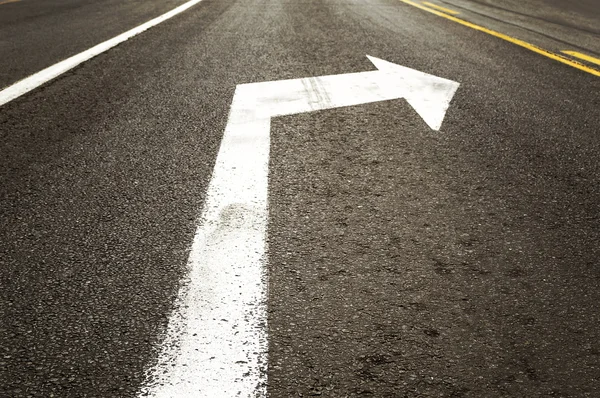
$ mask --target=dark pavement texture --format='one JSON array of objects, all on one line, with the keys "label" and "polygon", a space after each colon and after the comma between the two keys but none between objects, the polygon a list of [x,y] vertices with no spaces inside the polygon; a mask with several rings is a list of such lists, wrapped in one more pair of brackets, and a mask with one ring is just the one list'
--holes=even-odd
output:
[{"label": "dark pavement texture", "polygon": [[236,84],[373,70],[365,54],[461,82],[440,132],[431,132],[409,105],[401,100],[279,118],[272,123],[269,247],[269,392],[272,397],[307,396],[593,397],[600,395],[600,278],[600,134],[600,79],[508,43],[391,0],[351,1],[203,1],[197,6],[90,61],[50,83],[0,108],[0,309],[0,397],[134,397],[154,360],[180,280],[185,276],[185,262]]},{"label": "dark pavement texture", "polygon": [[165,0],[157,1],[131,0],[127,1],[107,0],[21,0],[0,5],[0,88],[4,88],[32,74],[122,33],[163,14],[185,2],[184,0]]}]

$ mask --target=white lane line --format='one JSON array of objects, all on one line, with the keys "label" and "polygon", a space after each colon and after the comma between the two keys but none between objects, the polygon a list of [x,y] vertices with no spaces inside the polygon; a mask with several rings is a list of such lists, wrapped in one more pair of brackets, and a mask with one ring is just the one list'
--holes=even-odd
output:
[{"label": "white lane line", "polygon": [[267,264],[268,174],[270,135],[270,121],[272,117],[401,98],[405,98],[432,129],[439,130],[451,99],[460,84],[449,80],[430,75],[376,58],[368,57],[379,70],[338,75],[237,85],[228,120],[188,261],[189,278],[179,294],[157,364],[147,372],[147,380],[140,397],[196,398],[265,397],[267,376],[267,313],[266,309],[267,281],[266,268]]},{"label": "white lane line", "polygon": [[162,15],[117,36],[80,53],[55,64],[32,75],[0,91],[0,106],[5,104],[53,79],[84,62],[112,48],[134,36],[139,34],[146,30],[159,24],[188,9],[203,0],[191,0]]}]

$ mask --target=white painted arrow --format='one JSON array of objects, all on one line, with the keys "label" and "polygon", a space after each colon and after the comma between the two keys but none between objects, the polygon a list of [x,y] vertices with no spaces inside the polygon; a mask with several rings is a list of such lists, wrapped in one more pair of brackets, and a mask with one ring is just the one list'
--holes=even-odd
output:
[{"label": "white painted arrow", "polygon": [[394,64],[368,55],[378,71],[237,85],[228,121],[189,258],[189,281],[181,290],[176,309],[171,318],[158,364],[149,371],[147,383],[140,396],[167,397],[266,397],[267,340],[266,285],[266,247],[268,175],[270,136],[270,121],[272,117],[401,98],[405,98],[433,130],[439,129],[458,83]]}]

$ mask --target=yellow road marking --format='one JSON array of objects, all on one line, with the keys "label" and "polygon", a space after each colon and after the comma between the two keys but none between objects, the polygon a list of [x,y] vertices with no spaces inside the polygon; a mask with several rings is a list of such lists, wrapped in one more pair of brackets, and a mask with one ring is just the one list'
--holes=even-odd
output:
[{"label": "yellow road marking", "polygon": [[0,5],[10,3],[17,2],[21,0],[0,0]]},{"label": "yellow road marking", "polygon": [[460,13],[458,12],[444,7],[425,1],[422,3],[428,6],[439,10],[449,14],[456,15]]},{"label": "yellow road marking", "polygon": [[600,76],[600,70],[587,66],[576,61],[563,56],[541,48],[529,43],[472,23],[430,8],[424,6],[410,0],[398,0],[400,1],[439,16],[460,24],[496,37],[520,46],[547,57],[570,66],[586,72],[596,76]]},{"label": "yellow road marking", "polygon": [[564,53],[584,60],[593,63],[600,65],[600,59],[590,56],[589,55],[573,51],[561,51]]}]

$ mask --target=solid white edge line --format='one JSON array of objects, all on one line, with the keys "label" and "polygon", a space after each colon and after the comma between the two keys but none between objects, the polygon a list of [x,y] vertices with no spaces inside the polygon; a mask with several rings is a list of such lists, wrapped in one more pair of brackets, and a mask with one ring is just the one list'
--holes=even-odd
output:
[{"label": "solid white edge line", "polygon": [[139,34],[184,11],[203,0],[191,0],[162,15],[132,29],[113,38],[103,42],[89,49],[55,64],[9,86],[0,92],[0,106],[5,104],[38,87],[90,59],[112,48],[134,36]]}]

